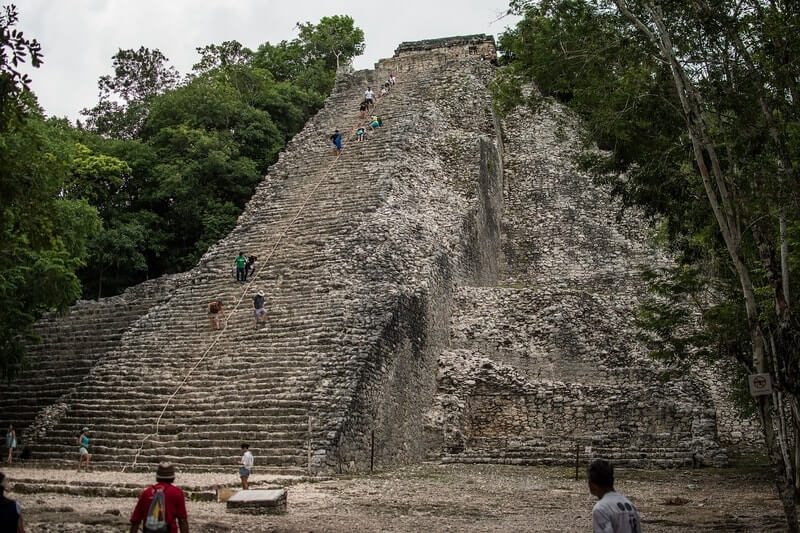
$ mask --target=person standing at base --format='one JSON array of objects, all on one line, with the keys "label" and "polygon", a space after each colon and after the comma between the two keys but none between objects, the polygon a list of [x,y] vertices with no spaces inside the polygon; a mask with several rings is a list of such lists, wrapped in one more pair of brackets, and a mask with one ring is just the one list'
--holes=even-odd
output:
[{"label": "person standing at base", "polygon": [[13,424],[9,424],[6,436],[6,445],[8,450],[7,461],[8,464],[12,464],[13,458],[13,454],[17,446],[17,442],[16,433]]},{"label": "person standing at base", "polygon": [[24,533],[24,525],[20,505],[14,500],[5,497],[5,491],[8,490],[8,481],[6,476],[0,471],[0,532],[7,533]]},{"label": "person standing at base", "polygon": [[624,496],[614,491],[614,469],[610,462],[598,458],[590,464],[587,470],[588,485],[590,493],[599,499],[592,509],[592,523],[593,533],[641,533],[642,529],[639,515],[634,505]]},{"label": "person standing at base", "polygon": [[131,526],[130,533],[135,533],[139,530],[139,526],[143,521],[146,530],[150,521],[151,527],[155,523],[166,524],[170,533],[189,533],[188,517],[186,508],[184,492],[173,484],[175,477],[175,468],[170,462],[161,462],[158,466],[155,484],[143,490],[139,497],[130,519]]},{"label": "person standing at base", "polygon": [[254,464],[254,458],[252,454],[249,450],[249,444],[242,442],[241,447],[243,453],[239,470],[243,490],[248,490],[249,486],[248,479]]},{"label": "person standing at base", "polygon": [[81,466],[85,461],[85,469],[88,473],[91,454],[89,452],[89,439],[88,435],[89,429],[88,427],[83,427],[76,441],[79,447],[79,458],[77,472],[81,472]]}]

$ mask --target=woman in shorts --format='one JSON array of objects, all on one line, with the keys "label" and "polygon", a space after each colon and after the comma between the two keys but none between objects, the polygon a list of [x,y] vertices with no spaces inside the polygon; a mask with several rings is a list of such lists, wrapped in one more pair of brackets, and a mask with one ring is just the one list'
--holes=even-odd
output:
[{"label": "woman in shorts", "polygon": [[89,428],[84,426],[81,431],[79,437],[78,435],[77,443],[79,447],[79,453],[78,472],[80,472],[82,464],[85,462],[85,468],[88,473],[90,458],[91,456],[88,450],[89,446],[89,438],[88,436]]},{"label": "woman in shorts", "polygon": [[8,464],[12,464],[13,454],[17,446],[17,442],[16,433],[13,424],[9,424],[8,430],[6,436],[6,445],[8,449],[7,462]]}]

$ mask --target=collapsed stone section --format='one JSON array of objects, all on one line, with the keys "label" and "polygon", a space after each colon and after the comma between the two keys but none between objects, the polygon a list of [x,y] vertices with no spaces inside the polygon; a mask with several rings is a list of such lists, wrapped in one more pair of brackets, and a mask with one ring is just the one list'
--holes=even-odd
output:
[{"label": "collapsed stone section", "polygon": [[698,376],[672,377],[650,359],[637,340],[633,320],[645,288],[639,277],[640,264],[667,264],[667,259],[647,244],[647,224],[632,211],[622,215],[607,191],[575,167],[574,156],[578,153],[577,122],[557,105],[543,101],[536,111],[518,106],[504,123],[504,193],[500,273],[498,287],[460,287],[455,293],[449,346],[439,358],[438,394],[428,417],[428,439],[446,461],[545,464],[574,462],[576,450],[613,459],[617,464],[675,466],[698,464],[724,465],[728,458],[717,431],[715,403],[706,384]]}]

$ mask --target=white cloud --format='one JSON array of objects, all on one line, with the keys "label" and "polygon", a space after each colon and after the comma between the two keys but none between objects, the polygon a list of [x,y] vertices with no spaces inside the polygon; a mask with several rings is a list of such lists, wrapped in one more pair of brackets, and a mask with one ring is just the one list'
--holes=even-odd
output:
[{"label": "white cloud", "polygon": [[27,70],[33,80],[32,87],[48,115],[78,117],[80,109],[93,106],[97,99],[97,79],[111,71],[111,57],[119,49],[146,47],[159,49],[181,73],[189,72],[198,57],[194,48],[227,40],[237,40],[252,49],[267,41],[274,42],[294,38],[296,22],[316,22],[323,16],[349,14],[365,33],[366,53],[355,61],[356,68],[370,68],[381,58],[390,57],[399,42],[477,33],[498,34],[516,19],[495,20],[507,10],[508,0],[448,0],[435,2],[418,0],[371,2],[328,0],[298,1],[234,0],[17,0],[20,17],[18,28],[42,43],[44,62],[41,68]]}]

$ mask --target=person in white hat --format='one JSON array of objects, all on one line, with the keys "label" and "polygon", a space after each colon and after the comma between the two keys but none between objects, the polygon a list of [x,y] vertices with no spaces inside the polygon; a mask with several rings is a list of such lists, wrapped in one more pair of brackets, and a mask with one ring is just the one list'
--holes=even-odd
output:
[{"label": "person in white hat", "polygon": [[255,324],[253,325],[257,328],[260,323],[266,323],[266,311],[264,307],[264,294],[262,290],[260,290],[253,296],[254,314]]}]

